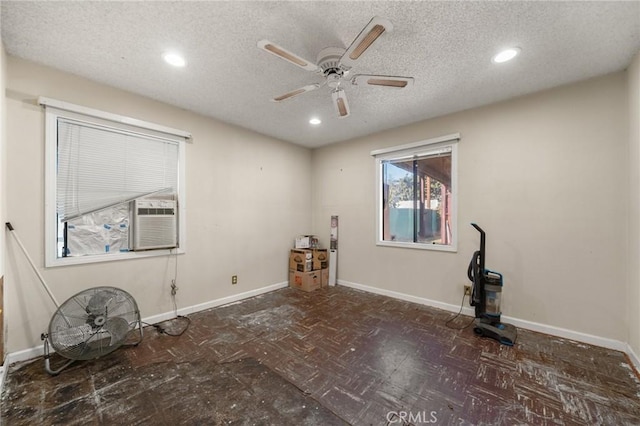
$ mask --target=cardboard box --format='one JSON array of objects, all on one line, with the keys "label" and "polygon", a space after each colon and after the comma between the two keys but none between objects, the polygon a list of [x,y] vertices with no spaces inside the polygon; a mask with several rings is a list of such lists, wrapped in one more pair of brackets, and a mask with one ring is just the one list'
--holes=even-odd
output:
[{"label": "cardboard box", "polygon": [[329,269],[327,268],[325,269],[323,269],[320,271],[321,275],[321,287],[323,288],[328,287],[329,273]]},{"label": "cardboard box", "polygon": [[289,272],[289,286],[295,288],[308,292],[310,292],[321,288],[321,275],[320,271],[302,272],[291,270]]},{"label": "cardboard box", "polygon": [[290,253],[289,260],[289,270],[292,270],[300,272],[309,272],[313,270],[313,254],[310,250],[300,249],[292,249]]},{"label": "cardboard box", "polygon": [[329,259],[328,249],[312,249],[313,269],[314,270],[328,269]]},{"label": "cardboard box", "polygon": [[318,242],[318,238],[312,235],[299,235],[295,240],[294,247],[298,249],[304,249],[317,248],[319,243]]}]

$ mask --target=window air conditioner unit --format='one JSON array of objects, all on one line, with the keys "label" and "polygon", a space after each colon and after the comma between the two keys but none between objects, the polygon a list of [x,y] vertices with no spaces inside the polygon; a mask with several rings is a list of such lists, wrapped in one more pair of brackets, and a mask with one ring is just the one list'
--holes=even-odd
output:
[{"label": "window air conditioner unit", "polygon": [[133,250],[144,250],[177,247],[177,202],[174,200],[164,200],[142,199],[134,201],[133,226]]}]

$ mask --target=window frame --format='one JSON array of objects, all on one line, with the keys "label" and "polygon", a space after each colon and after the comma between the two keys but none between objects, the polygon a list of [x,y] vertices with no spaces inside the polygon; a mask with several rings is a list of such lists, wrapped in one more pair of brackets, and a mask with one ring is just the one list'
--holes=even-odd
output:
[{"label": "window frame", "polygon": [[[393,147],[375,150],[370,153],[375,159],[376,222],[375,238],[377,246],[394,247],[427,250],[451,252],[457,252],[458,238],[458,226],[457,222],[458,208],[458,144],[460,140],[460,133],[455,133],[444,136],[433,138]],[[383,162],[390,160],[434,154],[450,147],[451,152],[451,245],[392,241],[384,240],[383,217],[384,213],[383,198]]]},{"label": "window frame", "polygon": [[[174,129],[153,123],[48,98],[40,97],[37,103],[45,108],[45,172],[44,176],[45,194],[44,206],[45,246],[45,268],[54,267],[152,257],[186,253],[186,233],[185,150],[186,141],[191,141],[191,134],[182,130]],[[57,184],[57,125],[59,117],[70,119],[112,128],[116,130],[141,133],[178,142],[178,244],[177,248],[89,255],[74,257],[57,257],[57,219],[56,206]]]}]

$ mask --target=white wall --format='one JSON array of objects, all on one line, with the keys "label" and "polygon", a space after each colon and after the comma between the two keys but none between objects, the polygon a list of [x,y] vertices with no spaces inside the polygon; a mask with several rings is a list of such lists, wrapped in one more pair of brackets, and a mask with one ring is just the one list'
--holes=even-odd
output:
[{"label": "white wall", "polygon": [[636,357],[640,357],[640,53],[638,53],[628,70],[629,102],[629,139],[630,143],[629,158],[630,181],[629,192],[629,247],[628,251],[629,261],[629,272],[627,296],[627,304],[629,331],[628,342]]},{"label": "white wall", "polygon": [[[5,270],[5,234],[6,200],[6,193],[5,186],[6,182],[5,173],[5,134],[6,130],[5,97],[6,73],[6,55],[2,39],[0,34],[0,225],[3,230],[0,234],[0,283],[3,283]],[[6,334],[4,329],[6,325],[6,321],[0,321],[2,329],[0,332],[0,339],[2,339],[2,348],[5,348],[5,342]],[[3,311],[0,315],[4,315],[4,297],[0,301],[0,308]],[[2,357],[6,356],[6,351],[2,353]],[[0,359],[0,363],[4,363],[4,359]]]},{"label": "white wall", "polygon": [[[330,214],[338,214],[340,219],[338,279],[459,306],[469,260],[479,244],[479,234],[468,224],[475,221],[487,231],[487,267],[504,273],[503,312],[507,316],[620,341],[627,340],[626,296],[627,264],[628,131],[626,74],[623,72],[476,109],[465,111],[315,150],[313,154],[313,230],[327,244]],[[370,151],[457,132],[463,136],[459,144],[458,253],[451,253],[375,246],[375,170]]]},{"label": "white wall", "polygon": [[[61,302],[83,289],[101,285],[114,285],[127,290],[138,300],[144,318],[172,311],[169,287],[174,271],[174,258],[164,257],[44,269],[43,171],[44,157],[44,112],[36,103],[37,96],[44,96],[189,131],[193,134],[193,143],[186,146],[187,254],[178,257],[178,307],[191,306],[287,281],[287,253],[296,234],[309,233],[311,225],[310,170],[311,154],[308,149],[286,143],[138,96],[12,57],[7,57],[7,158],[6,177],[7,216],[57,298]],[[55,309],[15,243],[12,239],[7,240],[5,285],[8,332],[7,351],[13,352],[41,345],[39,334],[45,330]],[[232,287],[230,277],[236,274],[240,282]]]},{"label": "white wall", "polygon": [[[5,194],[4,186],[5,182],[4,165],[5,137],[6,124],[5,115],[5,99],[6,63],[6,55],[2,39],[0,34],[0,221],[4,230]],[[0,277],[4,276],[4,248],[5,234],[3,231],[0,235]]]},{"label": "white wall", "polygon": [[[159,258],[47,269],[43,268],[43,197],[44,113],[34,102],[40,95],[191,131],[195,142],[187,146],[188,254],[179,257],[178,307],[189,306],[286,281],[286,252],[294,235],[312,230],[327,244],[330,214],[340,215],[340,246],[339,279],[458,305],[469,259],[478,244],[478,233],[467,224],[476,220],[488,233],[487,266],[505,273],[504,315],[627,342],[639,353],[640,270],[638,266],[640,231],[638,226],[640,143],[637,120],[627,120],[629,107],[640,109],[638,57],[627,74],[619,73],[489,106],[454,114],[313,151],[291,145],[179,109],[9,56],[6,61],[6,164],[0,176],[7,215],[60,301],[92,285],[117,285],[133,293],[146,317],[170,311],[169,281],[173,274],[173,259]],[[369,151],[460,131],[459,253],[445,253],[378,247],[374,243],[374,161]],[[5,246],[5,284],[9,353],[37,346],[53,312],[52,305],[12,239]],[[231,274],[239,274],[240,284],[230,286]]]}]

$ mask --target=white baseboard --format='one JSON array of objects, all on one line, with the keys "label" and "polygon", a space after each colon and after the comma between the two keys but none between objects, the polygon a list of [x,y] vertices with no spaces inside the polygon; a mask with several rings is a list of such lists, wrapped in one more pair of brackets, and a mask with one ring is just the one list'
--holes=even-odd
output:
[{"label": "white baseboard", "polygon": [[[177,314],[185,315],[228,304],[283,288],[288,286],[288,282],[283,282],[260,288],[214,300],[204,303],[179,309]],[[3,371],[2,382],[9,365],[18,362],[26,361],[43,355],[44,351],[43,344],[39,346],[7,354],[5,359]],[[141,319],[145,323],[152,324],[175,318],[175,313],[172,311],[152,316]],[[0,393],[2,388],[0,385]]]},{"label": "white baseboard", "polygon": [[625,351],[629,357],[632,363],[639,375],[640,375],[640,357],[633,351],[632,347],[628,344],[627,345],[627,350]]},{"label": "white baseboard", "polygon": [[[455,305],[433,300],[410,295],[398,292],[365,285],[342,280],[337,280],[337,284],[371,293],[382,295],[406,301],[433,307],[448,311],[457,313],[460,309],[460,305]],[[473,316],[475,313],[474,309],[469,307],[463,307],[462,314]]]},{"label": "white baseboard", "polygon": [[39,345],[39,346],[11,353],[8,353],[5,359],[4,365],[5,371],[12,363],[20,362],[36,358],[44,354],[44,345]]},{"label": "white baseboard", "polygon": [[[569,339],[584,343],[616,350],[626,353],[631,357],[633,356],[629,353],[630,348],[627,343],[611,339],[566,329],[520,319],[506,316],[502,316],[504,322],[512,324],[517,327],[546,334]],[[344,286],[407,301],[437,308],[456,313],[460,310],[460,306],[441,302],[397,292],[342,280],[338,280],[337,283]],[[469,307],[463,307],[462,313],[466,315],[475,316],[475,310]],[[634,354],[636,361],[639,359]],[[634,366],[638,369],[638,363]]]},{"label": "white baseboard", "polygon": [[[177,311],[178,315],[187,315],[224,305],[244,300],[245,299],[263,294],[277,290],[288,286],[288,281],[275,284],[241,293],[210,301],[200,304],[178,309]],[[144,318],[141,320],[146,323],[153,324],[175,318],[175,313],[172,311]]]},{"label": "white baseboard", "polygon": [[552,326],[502,315],[502,319],[507,323],[510,323],[517,327],[550,335],[568,339],[592,345],[615,350],[626,353],[628,345],[624,342],[599,336],[592,335],[585,333],[563,328]]}]

